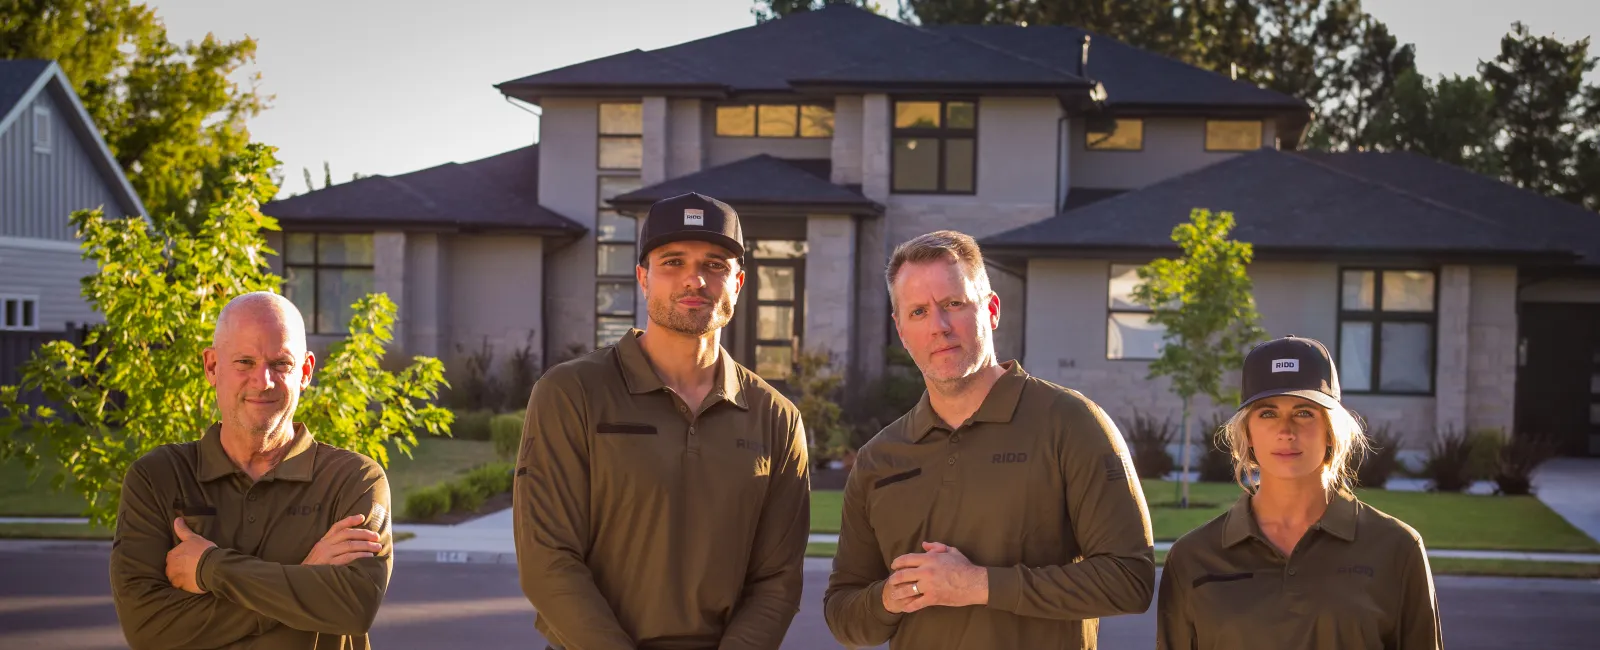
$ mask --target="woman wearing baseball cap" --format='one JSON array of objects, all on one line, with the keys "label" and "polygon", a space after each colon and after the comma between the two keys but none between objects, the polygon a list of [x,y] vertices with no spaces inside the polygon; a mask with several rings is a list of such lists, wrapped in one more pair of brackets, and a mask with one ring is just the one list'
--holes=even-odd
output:
[{"label": "woman wearing baseball cap", "polygon": [[1272,649],[1327,650],[1355,648],[1436,649],[1443,645],[1431,573],[1421,537],[1408,525],[1363,503],[1353,495],[1347,459],[1367,448],[1366,438],[1354,416],[1341,404],[1337,372],[1327,349],[1318,341],[1290,336],[1260,344],[1247,355],[1242,373],[1242,403],[1218,435],[1218,441],[1232,456],[1236,479],[1245,492],[1229,511],[1178,539],[1167,554],[1158,594],[1158,649]]}]

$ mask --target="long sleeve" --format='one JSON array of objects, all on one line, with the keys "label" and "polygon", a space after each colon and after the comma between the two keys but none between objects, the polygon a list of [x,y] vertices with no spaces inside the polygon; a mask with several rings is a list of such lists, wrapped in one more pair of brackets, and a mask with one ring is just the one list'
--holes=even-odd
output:
[{"label": "long sleeve", "polygon": [[337,520],[357,514],[365,515],[367,525],[375,526],[383,549],[374,557],[359,559],[344,565],[289,565],[268,561],[231,549],[212,548],[202,556],[197,572],[200,587],[219,597],[255,611],[294,629],[322,633],[357,636],[368,633],[384,597],[391,573],[393,560],[392,529],[387,514],[391,505],[389,485],[381,467],[371,462],[346,493],[359,494],[352,502],[337,509]]},{"label": "long sleeve", "polygon": [[110,578],[115,608],[129,646],[134,650],[154,649],[173,650],[220,647],[248,637],[264,633],[279,625],[276,621],[250,609],[219,598],[214,593],[192,594],[172,586],[165,575],[166,555],[173,547],[173,514],[170,508],[171,495],[158,495],[147,474],[150,455],[131,466],[124,480],[115,537],[110,558]]},{"label": "long sleeve", "polygon": [[521,586],[529,601],[560,638],[550,640],[572,650],[632,649],[634,643],[599,590],[586,560],[590,530],[589,451],[584,411],[576,397],[580,392],[577,377],[558,367],[535,384],[528,404],[513,497],[514,534]]},{"label": "long sleeve", "polygon": [[896,632],[903,614],[894,614],[886,610],[882,601],[882,591],[891,572],[883,560],[869,519],[864,474],[859,463],[849,476],[843,497],[841,531],[824,600],[824,618],[831,632],[841,644],[853,647],[872,647],[888,642]]},{"label": "long sleeve", "polygon": [[757,650],[778,648],[798,610],[802,593],[805,550],[809,536],[810,514],[809,460],[804,428],[798,413],[788,412],[778,416],[787,421],[779,430],[786,432],[779,456],[774,457],[768,495],[764,503],[751,555],[751,565],[741,597],[719,645],[722,650],[750,649]]},{"label": "long sleeve", "polygon": [[1073,530],[1085,559],[1069,565],[993,567],[989,569],[989,607],[1022,615],[1063,620],[1078,620],[1142,612],[1149,608],[1155,585],[1153,537],[1147,506],[1120,433],[1105,412],[1086,400],[1061,401],[1053,418],[1064,430],[1061,460]]},{"label": "long sleeve", "polygon": [[1419,537],[1408,554],[1402,590],[1402,605],[1398,623],[1399,650],[1437,650],[1443,647],[1436,595],[1424,544]]},{"label": "long sleeve", "polygon": [[1193,617],[1188,605],[1189,585],[1184,577],[1180,547],[1176,547],[1168,552],[1166,564],[1162,572],[1157,599],[1157,623],[1156,644],[1157,650],[1194,650],[1196,639]]}]

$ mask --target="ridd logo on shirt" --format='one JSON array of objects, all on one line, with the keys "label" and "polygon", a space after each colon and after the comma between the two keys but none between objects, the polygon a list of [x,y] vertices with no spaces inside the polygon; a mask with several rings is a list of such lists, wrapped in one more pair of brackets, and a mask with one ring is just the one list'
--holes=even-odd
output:
[{"label": "ridd logo on shirt", "polygon": [[1028,453],[1024,452],[1015,452],[1011,453],[1003,453],[993,454],[992,459],[992,463],[999,464],[1022,463],[1028,461]]},{"label": "ridd logo on shirt", "polygon": [[1298,372],[1298,359],[1277,359],[1272,362],[1272,373],[1287,372]]},{"label": "ridd logo on shirt", "polygon": [[684,225],[700,226],[704,226],[704,213],[703,209],[684,209]]}]

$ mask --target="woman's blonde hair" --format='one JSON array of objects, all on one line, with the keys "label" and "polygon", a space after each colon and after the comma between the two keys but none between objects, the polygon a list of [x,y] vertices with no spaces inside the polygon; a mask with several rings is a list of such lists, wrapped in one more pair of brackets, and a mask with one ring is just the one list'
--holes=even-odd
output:
[{"label": "woman's blonde hair", "polygon": [[[1352,491],[1354,479],[1354,469],[1349,459],[1364,457],[1370,446],[1362,425],[1355,414],[1345,408],[1326,409],[1319,406],[1326,415],[1329,425],[1328,442],[1331,452],[1326,454],[1322,462],[1321,482],[1325,490]],[[1247,477],[1257,474],[1260,467],[1252,455],[1248,427],[1251,409],[1243,408],[1238,411],[1214,434],[1219,448],[1229,453],[1232,460],[1236,482],[1247,491],[1253,491],[1247,481]]]}]

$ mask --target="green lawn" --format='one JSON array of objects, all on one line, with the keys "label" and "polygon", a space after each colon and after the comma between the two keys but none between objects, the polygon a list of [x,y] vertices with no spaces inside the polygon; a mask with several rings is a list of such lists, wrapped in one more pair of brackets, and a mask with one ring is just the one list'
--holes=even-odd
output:
[{"label": "green lawn", "polygon": [[35,480],[30,480],[28,473],[20,461],[14,460],[0,461],[0,516],[30,516],[34,517],[61,516],[77,517],[83,514],[85,503],[82,498],[70,490],[57,492],[51,486],[51,477],[55,474],[53,469],[41,468],[41,475]]},{"label": "green lawn", "polygon": [[[1598,553],[1600,546],[1533,497],[1474,496],[1457,494],[1363,490],[1358,493],[1364,501],[1418,529],[1429,548]],[[1143,488],[1150,507],[1155,539],[1169,542],[1226,511],[1237,499],[1241,489],[1234,484],[1196,483],[1190,486],[1191,509],[1176,509],[1176,483],[1161,481],[1143,481]],[[812,532],[838,533],[842,493],[818,490],[812,494]]]},{"label": "green lawn", "polygon": [[88,524],[78,523],[49,523],[47,524],[0,524],[0,538],[19,539],[61,539],[84,540],[110,540],[113,532],[107,529],[93,527]]},{"label": "green lawn", "polygon": [[410,491],[418,488],[427,487],[449,480],[464,472],[480,465],[498,460],[490,441],[459,440],[450,438],[418,436],[419,444],[413,449],[411,459],[390,450],[390,464],[387,470],[391,491],[391,503],[399,510]]}]

